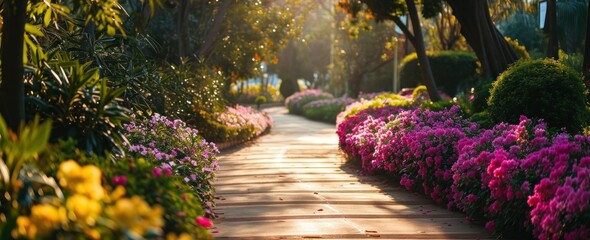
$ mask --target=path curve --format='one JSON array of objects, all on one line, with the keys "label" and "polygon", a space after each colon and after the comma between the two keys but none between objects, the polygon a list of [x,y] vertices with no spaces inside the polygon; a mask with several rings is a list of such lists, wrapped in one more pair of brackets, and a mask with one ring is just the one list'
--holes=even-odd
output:
[{"label": "path curve", "polygon": [[267,109],[274,119],[272,131],[248,146],[222,154],[219,158],[221,168],[214,183],[216,190],[216,206],[214,210],[218,217],[215,221],[215,227],[212,231],[215,239],[375,239],[494,239],[482,227],[469,224],[464,215],[449,211],[430,200],[425,196],[410,193],[398,186],[387,185],[377,178],[366,176],[359,176],[354,169],[344,166],[345,160],[338,150],[336,130],[333,125],[309,121],[299,116],[288,115],[286,109],[281,107]]}]

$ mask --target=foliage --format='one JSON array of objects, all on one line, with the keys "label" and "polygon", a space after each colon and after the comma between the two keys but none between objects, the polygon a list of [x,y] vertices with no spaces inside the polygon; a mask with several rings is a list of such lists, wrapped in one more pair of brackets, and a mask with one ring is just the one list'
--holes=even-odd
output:
[{"label": "foliage", "polygon": [[258,96],[257,98],[256,96],[255,102],[257,106],[258,109],[261,107],[259,106],[267,102],[267,98],[264,96]]},{"label": "foliage", "polygon": [[329,99],[333,98],[333,96],[320,90],[303,90],[305,91],[298,92],[285,99],[285,104],[290,112],[288,113],[294,114],[303,115],[304,111],[304,106],[309,103],[318,100],[325,99]]},{"label": "foliage", "polygon": [[508,37],[505,37],[506,42],[510,45],[516,54],[520,59],[529,59],[531,58],[525,46],[520,44],[519,40],[517,39],[512,39]]},{"label": "foliage", "polygon": [[492,81],[480,80],[478,84],[475,86],[474,91],[474,97],[472,107],[472,109],[474,113],[478,113],[484,111],[488,108],[488,100],[490,96],[490,92],[493,86],[493,82]]},{"label": "foliage", "polygon": [[303,115],[307,118],[314,120],[322,121],[330,123],[335,123],[338,114],[344,110],[347,105],[351,104],[354,100],[350,98],[344,97],[343,98],[339,98],[325,99],[313,101],[303,106]]},{"label": "foliage", "polygon": [[[121,125],[129,119],[127,115],[128,110],[118,104],[122,100],[118,98],[123,92],[124,88],[112,89],[107,86],[107,79],[101,78],[99,74],[99,69],[90,67],[91,63],[81,64],[64,53],[56,53],[52,59],[46,63],[39,62],[39,66],[32,69],[26,80],[26,85],[28,94],[27,101],[27,112],[40,114],[41,119],[50,119],[54,121],[51,139],[55,142],[60,139],[74,138],[78,140],[79,147],[90,153],[103,154],[108,151],[122,152],[121,145],[125,140]],[[27,117],[32,120],[32,115]]]},{"label": "foliage", "polygon": [[266,98],[266,102],[282,102],[283,99],[279,92],[278,88],[271,86],[267,86],[263,89],[258,85],[253,85],[239,86],[239,83],[237,88],[234,88],[234,84],[230,92],[230,100],[242,104],[248,103],[251,104],[255,104],[258,97],[262,96]]},{"label": "foliage", "polygon": [[583,55],[580,53],[575,53],[567,54],[563,51],[559,51],[559,62],[571,68],[577,72],[581,72],[583,68],[582,69],[583,61]]},{"label": "foliage", "polygon": [[[477,72],[477,58],[472,54],[464,52],[454,51],[443,51],[439,52],[431,52],[427,53],[429,59],[436,84],[444,92],[452,96],[456,94],[459,89],[465,89],[465,85],[469,85],[472,83]],[[410,54],[403,59],[401,63],[400,70],[401,87],[404,88],[418,86],[421,82],[421,74],[416,54]]]},{"label": "foliage", "polygon": [[514,123],[523,115],[533,118],[543,118],[551,128],[565,128],[570,132],[581,132],[586,107],[585,96],[586,89],[582,82],[581,75],[554,60],[543,59],[541,60],[521,61],[513,65],[501,75],[495,83],[491,91],[491,96],[488,102],[491,116],[497,122],[504,121]]},{"label": "foliage", "polygon": [[[545,47],[544,39],[542,34],[538,27],[536,16],[531,13],[523,11],[516,11],[509,16],[506,20],[499,22],[499,30],[508,38],[513,39],[517,41],[530,51],[542,51]],[[522,58],[522,55],[516,51],[518,56]]]}]

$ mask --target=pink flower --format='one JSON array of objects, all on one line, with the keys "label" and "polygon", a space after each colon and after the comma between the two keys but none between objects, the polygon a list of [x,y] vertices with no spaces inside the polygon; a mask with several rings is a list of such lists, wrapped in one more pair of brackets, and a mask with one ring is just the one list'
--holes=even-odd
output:
[{"label": "pink flower", "polygon": [[159,178],[160,177],[161,177],[163,170],[160,168],[154,168],[152,172],[155,176]]},{"label": "pink flower", "polygon": [[112,179],[112,183],[115,185],[125,185],[127,182],[127,180],[125,176],[114,176]]},{"label": "pink flower", "polygon": [[493,221],[489,221],[485,224],[485,228],[489,231],[492,231],[492,233],[495,229],[495,222]]},{"label": "pink flower", "polygon": [[166,168],[164,169],[166,176],[171,176],[172,174],[172,170],[170,168]]},{"label": "pink flower", "polygon": [[213,223],[209,219],[205,217],[200,216],[196,218],[196,224],[203,227],[207,228],[211,228],[213,225]]}]

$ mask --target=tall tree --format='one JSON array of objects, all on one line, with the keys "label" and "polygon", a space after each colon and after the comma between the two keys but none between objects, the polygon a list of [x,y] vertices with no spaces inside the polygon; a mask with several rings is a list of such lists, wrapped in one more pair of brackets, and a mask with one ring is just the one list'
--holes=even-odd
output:
[{"label": "tall tree", "polygon": [[0,113],[5,119],[9,128],[14,132],[18,133],[20,125],[25,119],[24,90],[24,85],[23,76],[24,72],[23,59],[23,48],[26,18],[26,12],[28,0],[5,0],[2,5],[2,11],[3,22],[2,26],[1,53],[0,59],[1,63],[2,77],[0,85]]},{"label": "tall tree", "polygon": [[[416,50],[422,75],[422,82],[427,88],[430,98],[434,101],[442,100],[435,83],[428,58],[426,55],[425,47],[418,11],[414,0],[396,1],[364,0],[342,0],[339,5],[355,18],[361,11],[365,10],[369,16],[374,17],[377,21],[390,20],[394,22],[403,31],[407,38],[412,44]],[[408,27],[399,17],[407,13],[411,22],[412,32]]]},{"label": "tall tree", "polygon": [[586,28],[585,47],[583,61],[583,68],[582,70],[584,74],[584,79],[587,86],[590,84],[590,4],[588,4],[588,8],[587,11],[588,11],[586,23]]},{"label": "tall tree", "polygon": [[558,53],[559,49],[558,36],[557,13],[557,0],[547,0],[547,8],[545,26],[545,30],[548,36],[547,51],[547,57],[555,59],[559,59]]},{"label": "tall tree", "polygon": [[461,25],[461,32],[476,54],[484,69],[484,76],[490,79],[494,79],[512,63],[518,59],[517,55],[498,30],[492,21],[487,0],[472,0],[468,1],[458,0],[446,0],[453,10],[453,13]]}]

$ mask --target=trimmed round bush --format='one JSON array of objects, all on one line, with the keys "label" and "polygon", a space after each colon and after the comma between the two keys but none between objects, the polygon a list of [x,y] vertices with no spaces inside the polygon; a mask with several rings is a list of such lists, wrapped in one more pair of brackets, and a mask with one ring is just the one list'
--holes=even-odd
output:
[{"label": "trimmed round bush", "polygon": [[[477,59],[474,54],[460,51],[442,51],[438,52],[431,52],[427,53],[431,66],[432,71],[437,87],[444,92],[452,96],[456,94],[458,89],[461,85],[469,83],[474,80],[474,77],[477,73]],[[401,88],[414,88],[421,84],[421,72],[418,63],[417,55],[415,53],[407,56],[402,60],[400,70]]]},{"label": "trimmed round bush", "polygon": [[581,75],[562,64],[550,59],[541,59],[537,60],[521,61],[516,63],[499,76],[491,91],[491,95],[488,101],[490,114],[495,122],[502,122],[517,123],[521,115],[531,118],[543,119],[551,128],[564,128],[570,132],[580,132],[584,121],[586,105],[585,99],[585,88],[583,84]]}]

